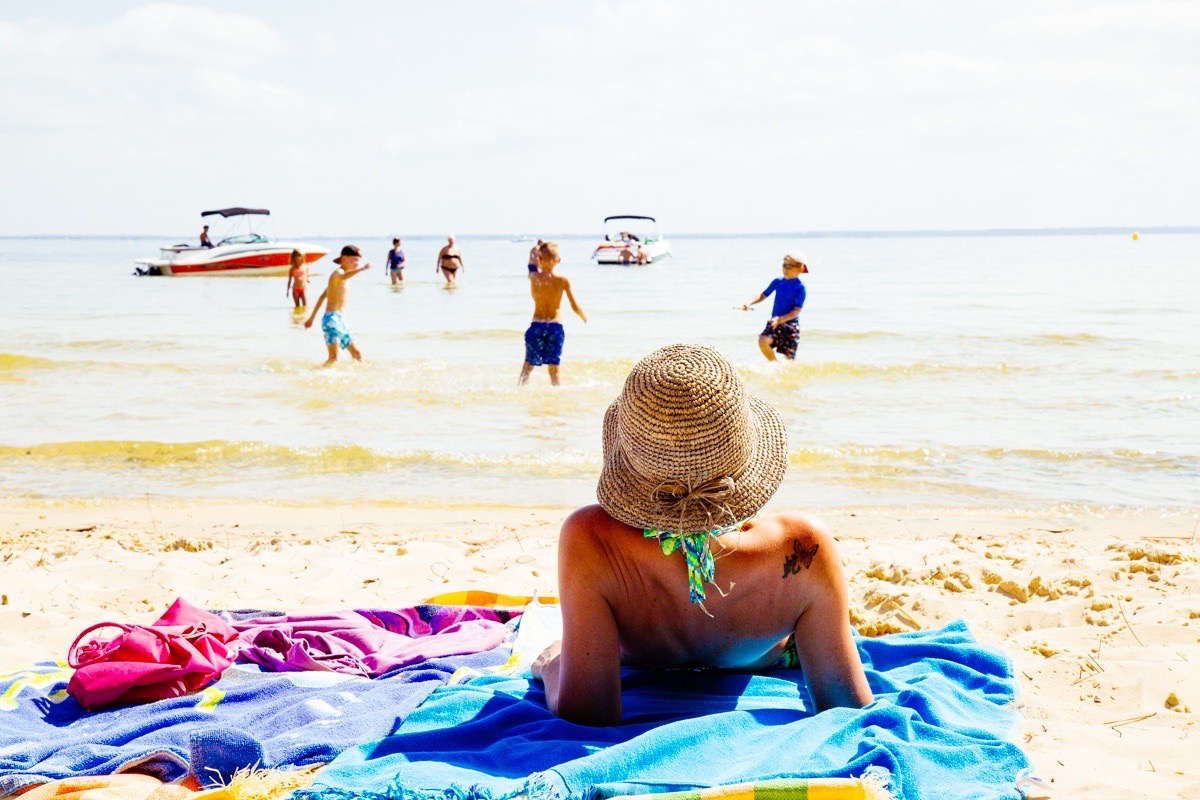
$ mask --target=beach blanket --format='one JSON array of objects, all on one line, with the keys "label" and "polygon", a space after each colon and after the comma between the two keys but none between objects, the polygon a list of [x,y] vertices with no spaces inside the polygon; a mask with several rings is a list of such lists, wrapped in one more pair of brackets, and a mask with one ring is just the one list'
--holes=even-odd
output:
[{"label": "beach blanket", "polygon": [[329,671],[368,677],[376,677],[431,658],[476,653],[493,649],[507,640],[511,632],[503,623],[513,615],[486,609],[426,605],[402,610],[358,610],[315,614],[256,617],[232,623],[242,642],[237,661],[255,663],[270,671]]},{"label": "beach blanket", "polygon": [[504,594],[483,590],[472,589],[442,593],[426,600],[426,604],[453,606],[469,606],[477,608],[504,609],[522,609],[530,603],[535,601],[545,604],[558,604],[558,597],[537,595],[533,596]]},{"label": "beach blanket", "polygon": [[[889,796],[877,777],[869,776],[865,779],[781,779],[729,785],[697,790],[636,795],[618,795],[619,800],[886,800]],[[596,800],[606,797],[601,795]]]},{"label": "beach blanket", "polygon": [[53,779],[136,771],[170,782],[190,774],[205,786],[219,785],[239,769],[249,767],[272,768],[328,762],[347,747],[389,735],[416,706],[460,668],[484,669],[507,662],[509,649],[501,648],[484,653],[428,660],[393,671],[387,679],[373,680],[328,672],[267,673],[252,665],[234,665],[215,684],[193,695],[90,714],[64,692],[71,673],[64,663],[51,663],[0,674],[0,796]]},{"label": "beach blanket", "polygon": [[40,785],[19,796],[26,800],[237,800],[237,794],[225,787],[201,791],[195,791],[178,784],[167,784],[147,775],[129,774],[89,776],[59,780]]},{"label": "beach blanket", "polygon": [[799,671],[779,670],[757,675],[721,672],[623,671],[625,723],[611,728],[591,728],[562,721],[547,711],[541,685],[522,676],[482,675],[462,684],[439,688],[386,739],[346,750],[318,774],[313,786],[296,794],[297,800],[344,800],[351,797],[414,800],[501,800],[528,793],[530,800],[566,800],[701,789],[720,785],[788,778],[859,778],[874,768],[887,771],[897,798],[1017,799],[1013,781],[1028,760],[1010,740],[1016,726],[1015,685],[1009,660],[998,650],[978,644],[961,620],[938,630],[857,640],[875,701],[864,709],[832,709],[815,715],[809,707]]}]

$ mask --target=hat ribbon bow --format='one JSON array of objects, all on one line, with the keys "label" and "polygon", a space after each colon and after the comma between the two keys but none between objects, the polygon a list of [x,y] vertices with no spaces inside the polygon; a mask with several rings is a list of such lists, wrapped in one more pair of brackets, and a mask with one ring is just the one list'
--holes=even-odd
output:
[{"label": "hat ribbon bow", "polygon": [[678,514],[682,521],[689,506],[694,503],[704,507],[711,521],[714,511],[723,510],[728,513],[725,503],[736,491],[736,481],[731,477],[723,476],[700,483],[694,486],[673,482],[664,482],[655,489],[654,498],[664,513],[673,516]]}]

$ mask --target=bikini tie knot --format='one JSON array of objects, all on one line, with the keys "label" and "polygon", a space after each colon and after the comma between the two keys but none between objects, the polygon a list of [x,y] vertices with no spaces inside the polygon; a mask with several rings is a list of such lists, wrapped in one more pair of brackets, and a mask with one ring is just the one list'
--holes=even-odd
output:
[{"label": "bikini tie knot", "polygon": [[690,603],[703,603],[706,597],[705,584],[714,581],[715,565],[709,544],[709,535],[718,536],[722,534],[721,530],[686,533],[669,532],[652,529],[643,529],[643,537],[657,539],[664,554],[669,555],[680,549],[684,551],[687,569]]}]

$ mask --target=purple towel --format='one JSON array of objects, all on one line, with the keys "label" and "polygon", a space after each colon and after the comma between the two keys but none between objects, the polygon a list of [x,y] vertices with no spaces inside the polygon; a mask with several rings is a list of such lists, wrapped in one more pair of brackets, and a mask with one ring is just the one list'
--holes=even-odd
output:
[{"label": "purple towel", "polygon": [[259,617],[235,622],[242,645],[237,660],[255,663],[267,670],[279,672],[328,671],[374,678],[400,668],[429,659],[483,652],[498,646],[507,639],[509,631],[495,612],[482,609],[421,606],[402,610],[360,610],[318,614]]}]

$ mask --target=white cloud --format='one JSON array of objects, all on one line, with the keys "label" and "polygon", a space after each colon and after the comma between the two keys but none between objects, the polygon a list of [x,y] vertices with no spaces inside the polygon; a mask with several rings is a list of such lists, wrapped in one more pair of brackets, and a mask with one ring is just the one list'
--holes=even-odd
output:
[{"label": "white cloud", "polygon": [[[266,81],[240,78],[234,70],[251,68],[285,52],[282,39],[260,20],[238,14],[220,13],[204,8],[161,3],[136,8],[105,24],[73,27],[37,18],[23,24],[0,23],[0,74],[6,78],[0,86],[0,118],[15,130],[58,131],[71,124],[89,127],[137,125],[173,109],[213,107],[219,117],[227,109],[243,112],[258,102],[263,113],[295,109],[304,102],[297,93]],[[180,121],[195,125],[195,119]]]},{"label": "white cloud", "polygon": [[[606,205],[653,206],[678,229],[765,229],[1087,224],[1112,221],[1105,209],[1146,207],[1141,219],[1178,222],[1199,179],[1193,153],[1200,144],[1200,67],[1193,53],[1200,31],[1200,3],[1054,0],[1035,6],[1013,0],[990,4],[860,0],[839,4],[759,0],[736,4],[705,0],[608,0],[580,6],[532,0],[496,11],[359,5],[347,16],[312,13],[319,6],[291,0],[285,12],[223,13],[181,4],[150,4],[97,24],[48,20],[0,23],[0,136],[21,141],[0,157],[31,175],[107,168],[104,179],[129,188],[199,165],[252,161],[253,172],[193,171],[180,195],[189,206],[207,193],[277,189],[319,223],[363,231],[369,213],[391,214],[404,205],[418,229],[438,230],[447,215],[460,230],[530,229],[529,215],[559,229],[575,229]],[[344,204],[345,223],[329,219],[324,199],[350,174],[362,200]],[[1111,176],[1120,207],[1092,189],[1095,175]],[[1047,188],[1047,176],[1074,176]],[[1127,179],[1134,158],[1144,173]]]}]

